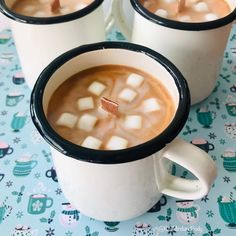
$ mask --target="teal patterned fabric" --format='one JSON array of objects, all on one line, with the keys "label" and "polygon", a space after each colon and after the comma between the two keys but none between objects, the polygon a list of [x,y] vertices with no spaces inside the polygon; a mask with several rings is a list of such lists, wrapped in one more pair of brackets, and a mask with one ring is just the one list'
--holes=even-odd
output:
[{"label": "teal patterned fabric", "polygon": [[[100,222],[83,215],[67,202],[59,185],[48,145],[42,139],[34,127],[30,119],[29,108],[30,91],[21,74],[21,68],[16,51],[13,38],[10,30],[0,31],[0,176],[0,236],[24,235],[53,236],[116,236],[183,235],[187,236],[200,235],[208,236],[217,235],[223,235],[232,236],[236,235],[236,121],[235,117],[236,113],[236,28],[234,24],[224,56],[222,66],[216,86],[211,96],[201,103],[192,107],[188,120],[180,135],[183,139],[193,143],[200,139],[202,143],[199,147],[208,152],[218,167],[218,176],[209,194],[198,200],[182,202],[170,197],[166,197],[148,212],[140,217],[124,222]],[[173,165],[172,174],[186,178],[190,178],[191,174],[178,166]],[[121,33],[114,29],[108,36],[108,40],[125,40]],[[28,161],[24,166],[20,166],[18,162],[23,159]],[[195,209],[192,215],[190,209]]]}]

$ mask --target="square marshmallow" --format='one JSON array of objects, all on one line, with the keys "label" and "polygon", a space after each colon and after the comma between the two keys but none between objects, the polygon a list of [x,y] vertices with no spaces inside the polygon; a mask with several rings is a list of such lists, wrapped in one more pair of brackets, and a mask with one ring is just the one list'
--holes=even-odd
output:
[{"label": "square marshmallow", "polygon": [[94,102],[92,97],[86,97],[78,99],[77,103],[78,105],[78,109],[81,111],[92,109],[94,108]]},{"label": "square marshmallow", "polygon": [[92,136],[87,136],[89,137],[86,137],[81,145],[82,146],[88,148],[95,149],[99,149],[102,143],[103,142],[99,139]]},{"label": "square marshmallow", "polygon": [[88,6],[89,5],[84,3],[81,3],[77,4],[75,8],[76,10],[80,10]]},{"label": "square marshmallow", "polygon": [[200,12],[205,12],[209,11],[208,5],[204,2],[199,2],[195,4],[194,7],[195,11]]},{"label": "square marshmallow", "polygon": [[166,18],[168,17],[168,12],[166,10],[162,9],[158,9],[155,13],[157,15],[161,17]]},{"label": "square marshmallow", "polygon": [[137,96],[137,92],[136,92],[133,90],[128,88],[124,88],[119,94],[119,98],[123,100],[128,102],[132,102],[135,98]]},{"label": "square marshmallow", "polygon": [[140,75],[136,74],[130,74],[126,82],[127,84],[135,88],[139,87],[142,83],[144,81],[144,77]]},{"label": "square marshmallow", "polygon": [[61,114],[59,118],[56,122],[57,125],[60,126],[64,126],[69,128],[73,128],[74,127],[76,123],[78,118],[76,118],[78,117],[70,113],[64,113],[62,114]]},{"label": "square marshmallow", "polygon": [[151,112],[155,111],[160,110],[160,106],[156,98],[150,98],[143,101],[143,108],[145,112]]},{"label": "square marshmallow", "polygon": [[116,150],[123,149],[127,148],[128,144],[128,141],[125,139],[118,136],[112,136],[109,140],[106,145],[106,148],[109,150]]},{"label": "square marshmallow", "polygon": [[103,84],[99,82],[95,81],[88,87],[88,91],[95,95],[100,96],[102,93],[106,88],[107,87]]},{"label": "square marshmallow", "polygon": [[216,15],[212,13],[207,13],[209,14],[206,14],[204,18],[205,18],[206,21],[211,21],[219,19],[220,18]]},{"label": "square marshmallow", "polygon": [[97,121],[97,117],[94,116],[89,114],[85,114],[81,116],[78,122],[77,127],[82,130],[88,131],[92,131]]},{"label": "square marshmallow", "polygon": [[125,118],[124,124],[126,128],[131,129],[141,129],[142,127],[142,117],[138,115],[127,115]]}]

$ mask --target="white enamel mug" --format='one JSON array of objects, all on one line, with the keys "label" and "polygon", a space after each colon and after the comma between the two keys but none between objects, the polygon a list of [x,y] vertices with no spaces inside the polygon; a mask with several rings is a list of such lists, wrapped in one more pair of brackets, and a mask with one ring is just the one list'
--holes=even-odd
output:
[{"label": "white enamel mug", "polygon": [[104,0],[96,0],[86,7],[74,13],[53,17],[32,17],[20,15],[12,12],[11,7],[14,4],[15,0],[0,0],[0,11],[10,19],[10,23],[16,47],[24,75],[25,75],[26,81],[30,88],[32,88],[36,80],[41,72],[51,61],[62,53],[75,47],[88,43],[92,43],[102,41],[105,39],[106,25],[108,26],[107,30],[112,26],[110,14],[106,15],[106,20],[104,20],[103,6],[102,5]]},{"label": "white enamel mug", "polygon": [[[191,103],[195,104],[207,98],[212,92],[215,86],[227,41],[231,28],[233,20],[236,20],[236,4],[235,0],[224,0],[230,5],[231,13],[225,17],[214,21],[198,23],[185,23],[166,19],[151,13],[144,8],[139,2],[139,0],[113,0],[113,14],[116,24],[129,41],[149,47],[159,52],[173,62],[182,73],[188,82],[191,96]],[[130,12],[130,16],[127,18],[127,12]]]},{"label": "white enamel mug", "polygon": [[[160,200],[163,193],[180,199],[199,199],[207,194],[216,176],[216,167],[214,162],[208,154],[195,146],[176,137],[184,125],[188,116],[190,104],[189,92],[186,82],[181,74],[172,63],[158,53],[143,46],[128,43],[114,42],[103,42],[98,44],[85,45],[74,49],[62,55],[51,63],[39,76],[31,95],[31,112],[32,120],[42,136],[51,145],[52,156],[62,190],[68,201],[84,214],[99,220],[108,221],[123,221],[141,215],[147,211]],[[54,131],[49,124],[46,117],[49,100],[56,89],[68,78],[80,71],[93,67],[108,64],[123,65],[140,69],[159,79],[169,92],[176,106],[174,118],[166,129],[158,136],[140,145],[121,150],[113,151],[95,150],[82,147],[65,140]],[[166,160],[173,161],[184,167],[196,176],[196,180],[184,179],[169,175]]]}]

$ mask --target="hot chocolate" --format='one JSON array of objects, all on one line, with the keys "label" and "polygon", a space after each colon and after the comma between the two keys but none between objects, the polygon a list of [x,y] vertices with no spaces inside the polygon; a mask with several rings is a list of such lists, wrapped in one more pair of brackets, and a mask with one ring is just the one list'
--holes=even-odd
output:
[{"label": "hot chocolate", "polygon": [[54,1],[55,0],[17,0],[13,5],[11,10],[19,14],[27,16],[40,17],[50,17],[72,13],[76,11],[80,10],[84,8],[93,2],[95,0],[60,0],[60,8],[59,6],[57,10],[52,10],[52,5]]},{"label": "hot chocolate", "polygon": [[[170,123],[174,116],[176,108],[172,99],[167,90],[157,79],[146,73],[137,69],[129,67],[116,65],[105,65],[92,68],[80,72],[68,79],[55,91],[50,100],[47,113],[47,117],[50,124],[56,132],[64,138],[78,145],[94,149],[111,150],[122,149],[134,146],[145,142],[153,138],[162,132]],[[113,105],[119,111],[112,113],[102,108],[102,101],[108,99],[108,105]]]},{"label": "hot chocolate", "polygon": [[151,12],[164,18],[167,18],[173,20],[185,22],[202,22],[215,20],[223,17],[227,15],[231,12],[229,5],[223,0],[186,0],[185,6],[179,13],[178,8],[178,0],[140,0],[140,2],[145,8]]}]

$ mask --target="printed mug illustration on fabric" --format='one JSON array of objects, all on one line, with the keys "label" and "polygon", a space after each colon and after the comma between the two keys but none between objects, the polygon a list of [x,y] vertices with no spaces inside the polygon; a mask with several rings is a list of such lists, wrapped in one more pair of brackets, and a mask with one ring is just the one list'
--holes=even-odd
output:
[{"label": "printed mug illustration on fabric", "polygon": [[151,225],[146,223],[136,223],[133,229],[132,236],[154,236],[154,231]]},{"label": "printed mug illustration on fabric", "polygon": [[12,128],[14,132],[19,132],[25,125],[31,121],[29,116],[25,113],[21,112],[18,112],[14,114],[12,118],[11,124],[11,128]]},{"label": "printed mug illustration on fabric", "polygon": [[193,200],[178,200],[180,201],[176,201],[177,207],[176,212],[176,216],[179,221],[184,224],[194,224],[198,221],[199,215],[200,206],[196,205],[195,205]]},{"label": "printed mug illustration on fabric", "polygon": [[0,33],[0,45],[3,45],[9,42],[11,38],[11,36],[9,34],[5,33]]},{"label": "printed mug illustration on fabric", "polygon": [[228,137],[232,139],[236,139],[236,123],[225,123],[225,132],[227,136]]},{"label": "printed mug illustration on fabric", "polygon": [[14,107],[15,106],[23,99],[25,95],[23,93],[16,91],[15,92],[11,92],[6,95],[6,103],[5,101],[6,106],[10,107]]},{"label": "printed mug illustration on fabric", "polygon": [[211,128],[211,126],[213,122],[213,121],[216,117],[216,113],[212,111],[210,111],[209,112],[208,107],[201,107],[196,110],[197,118],[198,122],[204,127],[202,128]]},{"label": "printed mug illustration on fabric", "polygon": [[22,225],[17,225],[11,233],[11,236],[37,236],[38,234],[38,229],[31,229],[31,227],[30,226]]},{"label": "printed mug illustration on fabric", "polygon": [[120,223],[119,221],[114,222],[110,222],[106,221],[103,223],[107,226],[105,226],[105,230],[109,232],[115,232],[120,229],[117,227]]},{"label": "printed mug illustration on fabric", "polygon": [[62,210],[59,216],[59,220],[61,224],[65,227],[73,227],[77,225],[79,221],[79,213],[80,213],[74,206],[69,203],[62,203]]},{"label": "printed mug illustration on fabric", "polygon": [[12,211],[12,206],[10,206],[6,204],[7,200],[7,197],[0,205],[0,224],[4,221],[9,217]]},{"label": "printed mug illustration on fabric", "polygon": [[215,148],[213,143],[211,143],[203,138],[195,138],[193,139],[192,139],[191,143],[196,146],[208,153],[210,151],[214,150]]},{"label": "printed mug illustration on fabric", "polygon": [[219,212],[222,219],[227,223],[229,223],[225,226],[228,226],[230,228],[236,229],[236,201],[234,200],[233,199],[233,194],[231,191],[229,199],[228,197],[219,196],[217,200],[219,209]]},{"label": "printed mug illustration on fabric", "polygon": [[225,106],[227,111],[230,116],[236,116],[236,98],[232,96],[228,96],[226,101]]},{"label": "printed mug illustration on fabric", "polygon": [[56,170],[52,167],[50,168],[52,169],[47,170],[45,174],[47,176],[45,177],[51,178],[54,182],[58,182]]},{"label": "printed mug illustration on fabric", "polygon": [[236,93],[236,84],[233,84],[230,88],[230,90],[232,93]]},{"label": "printed mug illustration on fabric", "polygon": [[159,212],[161,209],[161,207],[166,205],[167,203],[167,198],[163,195],[159,201],[149,210],[147,211],[151,213],[154,212]]},{"label": "printed mug illustration on fabric", "polygon": [[12,82],[17,85],[21,85],[21,84],[25,83],[25,78],[23,73],[21,72],[23,71],[18,71],[13,75],[12,80]]},{"label": "printed mug illustration on fabric", "polygon": [[15,160],[15,165],[13,169],[13,175],[16,176],[21,177],[28,176],[31,172],[31,170],[37,166],[38,162],[37,160],[32,160],[32,157],[27,155],[23,156],[17,160]]},{"label": "printed mug illustration on fabric", "polygon": [[224,151],[224,152],[221,156],[222,159],[223,157],[223,165],[224,169],[230,172],[236,172],[236,151],[233,149],[229,148]]},{"label": "printed mug illustration on fabric", "polygon": [[47,196],[46,194],[41,194],[42,193],[38,194],[31,194],[29,197],[28,206],[27,210],[29,214],[31,214],[36,215],[41,214],[45,212],[47,208],[50,208],[53,204],[53,200],[52,198]]},{"label": "printed mug illustration on fabric", "polygon": [[13,149],[14,148],[10,147],[10,145],[5,142],[0,140],[0,158],[2,158],[6,156],[7,155],[9,155],[13,153]]}]

